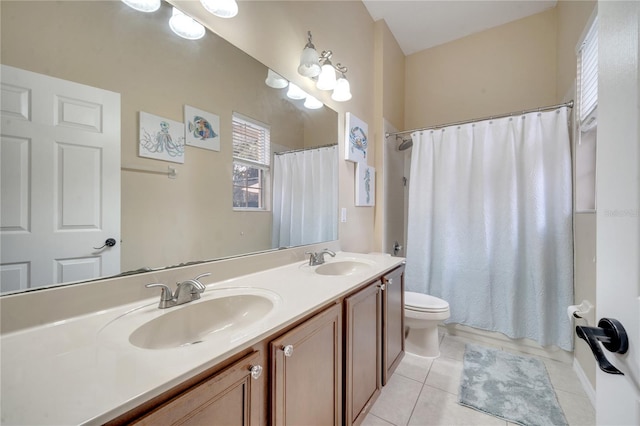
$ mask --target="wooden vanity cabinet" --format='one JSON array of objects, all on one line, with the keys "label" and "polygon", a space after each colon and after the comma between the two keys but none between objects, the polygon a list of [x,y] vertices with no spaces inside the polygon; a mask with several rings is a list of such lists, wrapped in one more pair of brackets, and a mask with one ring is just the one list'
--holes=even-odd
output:
[{"label": "wooden vanity cabinet", "polygon": [[381,354],[382,282],[378,280],[344,300],[345,316],[345,424],[349,425],[361,423],[381,391],[382,358]]},{"label": "wooden vanity cabinet", "polygon": [[382,293],[382,340],[383,344],[382,357],[382,385],[386,385],[391,376],[404,356],[405,351],[404,324],[404,265],[382,276],[382,282],[384,285],[384,290]]},{"label": "wooden vanity cabinet", "polygon": [[131,424],[140,425],[223,425],[256,426],[260,425],[266,408],[262,390],[267,376],[266,371],[261,370],[265,368],[264,355],[260,352],[253,352],[210,378],[188,390]]},{"label": "wooden vanity cabinet", "polygon": [[342,420],[342,313],[340,304],[336,304],[287,332],[270,343],[271,361],[271,425],[340,425]]}]

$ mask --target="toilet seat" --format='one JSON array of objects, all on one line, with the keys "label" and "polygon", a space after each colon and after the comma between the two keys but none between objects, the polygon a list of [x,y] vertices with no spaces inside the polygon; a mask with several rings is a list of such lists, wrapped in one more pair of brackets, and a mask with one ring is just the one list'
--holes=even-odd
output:
[{"label": "toilet seat", "polygon": [[407,291],[405,294],[405,309],[406,309],[418,312],[435,313],[445,312],[449,310],[449,304],[445,301],[437,297],[421,293],[411,292]]}]

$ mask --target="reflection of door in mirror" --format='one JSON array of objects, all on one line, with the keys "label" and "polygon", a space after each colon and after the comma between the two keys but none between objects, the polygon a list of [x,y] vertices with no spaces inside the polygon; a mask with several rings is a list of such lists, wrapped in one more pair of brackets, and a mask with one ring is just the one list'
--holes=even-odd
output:
[{"label": "reflection of door in mirror", "polygon": [[[120,273],[120,94],[3,65],[2,72],[1,207],[1,293]],[[115,238],[115,246],[104,245],[108,238]]]}]

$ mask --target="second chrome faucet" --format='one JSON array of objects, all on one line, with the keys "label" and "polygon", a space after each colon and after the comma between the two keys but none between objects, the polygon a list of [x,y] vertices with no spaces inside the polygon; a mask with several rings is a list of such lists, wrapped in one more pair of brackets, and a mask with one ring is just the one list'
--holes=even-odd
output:
[{"label": "second chrome faucet", "polygon": [[305,254],[310,255],[309,264],[309,266],[313,266],[320,265],[325,263],[324,254],[328,254],[332,257],[336,257],[336,253],[326,248],[319,252],[305,252]]},{"label": "second chrome faucet", "polygon": [[200,298],[200,294],[206,290],[206,286],[199,281],[202,278],[211,275],[209,272],[198,276],[192,279],[177,283],[177,287],[174,294],[172,291],[167,285],[159,283],[153,283],[145,285],[145,287],[150,288],[157,287],[161,288],[161,292],[160,301],[158,307],[163,309],[187,303]]}]

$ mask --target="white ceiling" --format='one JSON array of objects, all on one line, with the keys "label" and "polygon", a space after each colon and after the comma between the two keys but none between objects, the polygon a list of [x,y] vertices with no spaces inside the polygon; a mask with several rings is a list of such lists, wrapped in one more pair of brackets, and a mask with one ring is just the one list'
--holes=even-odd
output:
[{"label": "white ceiling", "polygon": [[494,27],[535,14],[554,7],[557,1],[543,0],[417,0],[410,1],[402,0],[362,0],[375,22],[384,19],[406,56],[407,55]]}]

